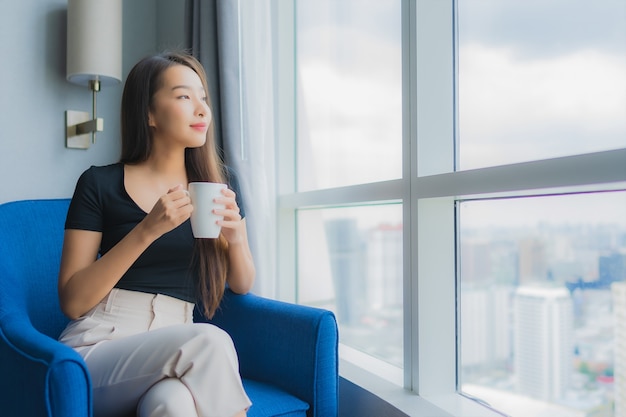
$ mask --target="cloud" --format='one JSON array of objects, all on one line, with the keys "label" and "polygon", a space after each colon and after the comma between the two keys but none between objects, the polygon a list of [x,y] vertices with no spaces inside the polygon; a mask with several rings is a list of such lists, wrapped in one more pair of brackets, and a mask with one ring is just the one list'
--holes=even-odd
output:
[{"label": "cloud", "polygon": [[626,55],[618,56],[591,49],[580,49],[569,54],[531,59],[519,59],[512,48],[496,47],[471,42],[461,47],[459,59],[459,112],[461,164],[464,168],[492,165],[624,147],[626,142]]},{"label": "cloud", "polygon": [[468,42],[477,42],[495,47],[505,46],[513,49],[522,56],[542,57],[569,54],[579,49],[592,49],[611,54],[626,55],[626,3],[622,0],[599,0],[591,2],[587,0],[527,0],[523,1],[478,0],[458,2],[459,38]]}]

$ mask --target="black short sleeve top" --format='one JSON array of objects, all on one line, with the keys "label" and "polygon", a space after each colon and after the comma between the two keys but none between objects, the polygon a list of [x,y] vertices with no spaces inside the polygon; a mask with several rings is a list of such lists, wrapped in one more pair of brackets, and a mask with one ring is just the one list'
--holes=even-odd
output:
[{"label": "black short sleeve top", "polygon": [[[99,167],[93,166],[84,172],[78,180],[66,219],[65,228],[102,232],[102,237],[99,255],[104,255],[135,227],[147,215],[127,193],[124,184],[124,168],[122,163]],[[116,288],[152,293],[160,293],[191,302],[197,302],[196,295],[197,270],[192,266],[193,246],[194,240],[189,219],[183,224],[162,236],[150,245],[116,284]],[[228,170],[229,176],[229,186],[236,194],[241,216],[245,216],[237,179],[232,170]]]}]

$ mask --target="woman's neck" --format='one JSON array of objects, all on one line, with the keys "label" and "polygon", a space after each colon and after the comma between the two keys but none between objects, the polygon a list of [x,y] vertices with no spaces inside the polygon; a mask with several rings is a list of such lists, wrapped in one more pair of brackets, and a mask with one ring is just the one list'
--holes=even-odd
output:
[{"label": "woman's neck", "polygon": [[186,175],[185,158],[184,149],[176,152],[164,152],[154,149],[150,156],[143,164],[152,174],[162,176],[177,176]]}]

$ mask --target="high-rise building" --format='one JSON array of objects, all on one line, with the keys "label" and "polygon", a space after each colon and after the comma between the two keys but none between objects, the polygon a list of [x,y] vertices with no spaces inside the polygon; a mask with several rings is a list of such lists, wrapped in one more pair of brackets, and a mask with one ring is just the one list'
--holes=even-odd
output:
[{"label": "high-rise building", "polygon": [[626,253],[616,252],[606,256],[600,256],[598,260],[598,279],[605,285],[609,284],[613,282],[626,280]]},{"label": "high-rise building", "polygon": [[518,392],[541,400],[552,401],[562,398],[568,388],[572,370],[573,350],[573,305],[569,291],[564,287],[534,286],[522,286],[517,289],[514,299],[514,361]]},{"label": "high-rise building", "polygon": [[618,282],[611,285],[615,328],[614,332],[614,375],[615,417],[626,417],[626,282]]},{"label": "high-rise building", "polygon": [[402,224],[382,224],[368,231],[366,255],[367,269],[367,302],[369,307],[374,309],[389,308],[401,308],[403,300],[403,240]]},{"label": "high-rise building", "polygon": [[486,288],[465,288],[461,294],[461,362],[464,368],[502,368],[509,359],[511,354],[510,331],[510,319],[512,287],[498,286],[494,286]]},{"label": "high-rise building", "polygon": [[478,239],[464,239],[461,244],[461,256],[460,260],[461,270],[461,274],[464,283],[468,283],[479,284],[488,283],[492,282],[491,259],[492,250],[489,239]]},{"label": "high-rise building", "polygon": [[351,218],[339,218],[325,221],[325,229],[329,253],[331,270],[336,297],[337,319],[341,324],[354,325],[359,323],[366,308],[366,285],[362,285],[365,271],[366,244],[362,237],[356,220]]},{"label": "high-rise building", "polygon": [[545,282],[548,270],[547,263],[547,257],[545,244],[543,240],[536,238],[526,238],[519,241],[519,256],[518,260],[519,270],[519,281],[521,285],[537,282]]}]

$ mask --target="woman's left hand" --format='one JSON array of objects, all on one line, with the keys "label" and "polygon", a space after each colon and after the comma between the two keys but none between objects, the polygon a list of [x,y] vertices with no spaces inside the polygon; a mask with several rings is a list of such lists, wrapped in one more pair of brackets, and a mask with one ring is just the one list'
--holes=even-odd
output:
[{"label": "woman's left hand", "polygon": [[219,204],[224,204],[224,209],[217,209],[213,210],[214,214],[225,217],[221,220],[216,223],[222,227],[221,232],[226,239],[231,245],[245,241],[246,226],[240,214],[240,209],[236,201],[236,196],[233,190],[227,188],[222,190],[222,197],[216,198],[215,202]]}]

